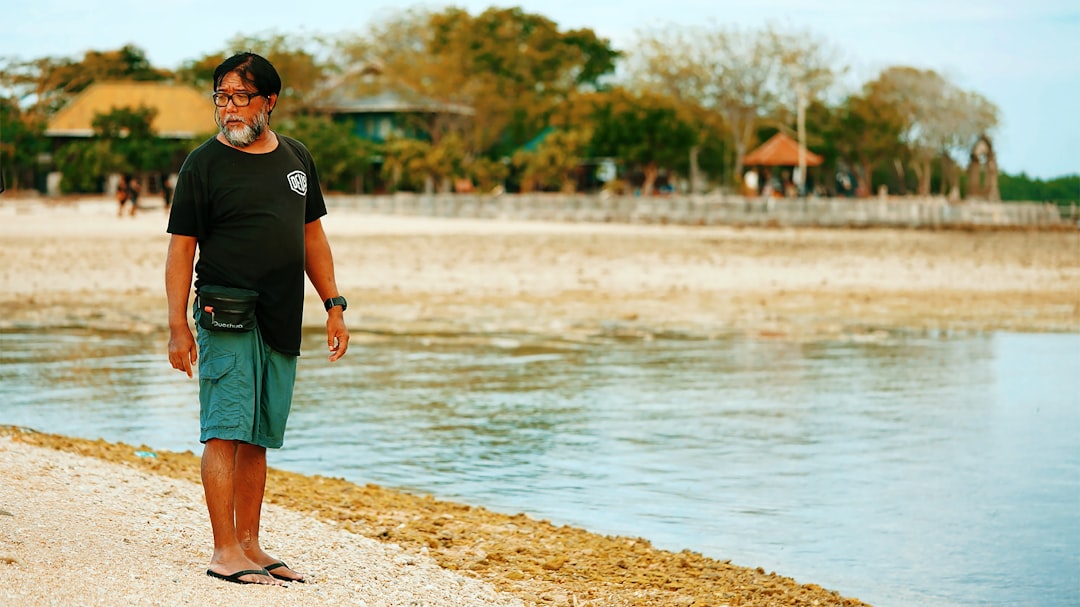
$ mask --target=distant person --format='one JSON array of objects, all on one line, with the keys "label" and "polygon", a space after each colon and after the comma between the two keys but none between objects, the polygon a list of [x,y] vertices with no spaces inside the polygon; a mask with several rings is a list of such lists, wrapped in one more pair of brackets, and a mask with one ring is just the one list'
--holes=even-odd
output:
[{"label": "distant person", "polygon": [[118,202],[118,216],[123,217],[125,205],[128,201],[127,179],[127,175],[121,175],[117,182],[115,195]]},{"label": "distant person", "polygon": [[759,195],[759,182],[758,173],[752,168],[745,172],[743,181],[744,183],[744,195],[753,197]]},{"label": "distant person", "polygon": [[162,189],[162,193],[165,210],[167,214],[171,208],[173,191],[175,186],[174,178],[172,174],[168,172],[163,172],[160,176]]},{"label": "distant person", "polygon": [[845,169],[838,169],[835,177],[837,193],[839,197],[854,197],[854,184],[851,173]]},{"label": "distant person", "polygon": [[[138,206],[138,199],[141,191],[141,187],[137,178],[130,174],[126,174],[123,178],[124,189],[125,193],[125,200],[130,203],[129,216],[135,217]],[[120,213],[122,216],[123,210],[124,200],[121,200],[120,205],[121,206]]]},{"label": "distant person", "polygon": [[[269,119],[279,100],[281,79],[271,63],[257,54],[241,53],[224,60],[213,72],[215,119],[220,131],[189,154],[178,174],[167,230],[171,235],[165,272],[170,332],[168,355],[171,366],[192,376],[192,366],[198,362],[203,486],[215,545],[206,575],[233,583],[281,585],[283,581],[305,582],[304,576],[264,551],[260,541],[260,516],[267,474],[266,449],[281,448],[291,403],[301,340],[305,273],[322,299],[327,312],[326,337],[332,363],[347,352],[349,336],[343,316],[347,303],[337,289],[331,250],[320,219],[327,212],[314,162],[304,144],[270,130]],[[187,307],[193,274],[195,278],[196,306]],[[188,315],[194,316],[197,338],[189,330]]]}]

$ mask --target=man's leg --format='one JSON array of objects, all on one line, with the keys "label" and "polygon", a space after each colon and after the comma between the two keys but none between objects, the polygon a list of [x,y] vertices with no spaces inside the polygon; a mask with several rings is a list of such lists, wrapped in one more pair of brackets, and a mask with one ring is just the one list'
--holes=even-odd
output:
[{"label": "man's leg", "polygon": [[[205,444],[201,467],[202,479],[214,540],[214,550],[209,569],[226,576],[242,570],[257,570],[263,567],[246,556],[238,538],[237,525],[242,516],[236,509],[238,501],[245,501],[240,487],[246,483],[237,483],[238,479],[249,475],[245,469],[238,475],[239,453],[242,443],[228,440],[210,439]],[[240,577],[241,581],[278,585],[282,583],[269,576],[250,574]],[[261,475],[265,478],[265,456]]]},{"label": "man's leg", "polygon": [[[241,546],[246,556],[261,568],[281,562],[261,549],[259,537],[262,504],[264,497],[267,469],[266,458],[266,448],[245,443],[239,443],[237,448],[235,493],[236,532]],[[281,578],[299,581],[303,580],[304,576],[293,571],[286,566],[273,568],[273,573]]]}]

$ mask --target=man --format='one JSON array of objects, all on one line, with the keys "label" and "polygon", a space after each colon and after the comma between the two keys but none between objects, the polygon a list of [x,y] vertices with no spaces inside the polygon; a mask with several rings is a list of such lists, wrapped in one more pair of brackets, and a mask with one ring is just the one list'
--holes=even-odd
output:
[{"label": "man", "polygon": [[[287,581],[304,582],[304,577],[261,549],[259,540],[260,515],[266,480],[266,449],[281,447],[300,348],[305,272],[329,311],[326,326],[330,362],[342,358],[350,338],[343,319],[346,303],[337,290],[330,247],[320,221],[326,210],[312,158],[303,144],[269,130],[269,118],[278,101],[282,82],[275,69],[264,57],[243,52],[224,61],[214,72],[215,118],[220,132],[191,153],[178,174],[167,230],[171,235],[166,264],[166,286],[170,327],[169,358],[172,367],[192,377],[192,366],[199,364],[201,441],[204,445],[202,477],[215,546],[207,574],[230,582],[281,585]],[[243,322],[218,322],[220,312],[207,303],[212,288],[245,289],[258,294],[253,306],[255,330],[244,331]],[[192,310],[197,329],[197,342],[188,326],[188,296],[195,273],[196,304]]]}]

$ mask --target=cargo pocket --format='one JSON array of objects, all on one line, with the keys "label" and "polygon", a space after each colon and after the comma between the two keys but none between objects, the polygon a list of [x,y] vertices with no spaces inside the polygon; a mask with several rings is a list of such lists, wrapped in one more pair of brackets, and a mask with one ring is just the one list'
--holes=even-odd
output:
[{"label": "cargo pocket", "polygon": [[201,360],[199,366],[201,413],[201,428],[229,428],[236,427],[244,417],[242,404],[249,399],[243,395],[243,380],[233,372],[236,366],[236,353],[225,353],[214,357]]}]

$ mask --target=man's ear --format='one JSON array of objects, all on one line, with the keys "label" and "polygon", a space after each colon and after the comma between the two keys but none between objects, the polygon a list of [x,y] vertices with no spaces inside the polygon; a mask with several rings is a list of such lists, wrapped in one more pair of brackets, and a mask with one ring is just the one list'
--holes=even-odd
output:
[{"label": "man's ear", "polygon": [[276,108],[276,104],[278,99],[278,94],[272,94],[267,96],[269,105],[268,114],[272,113],[272,111]]}]

